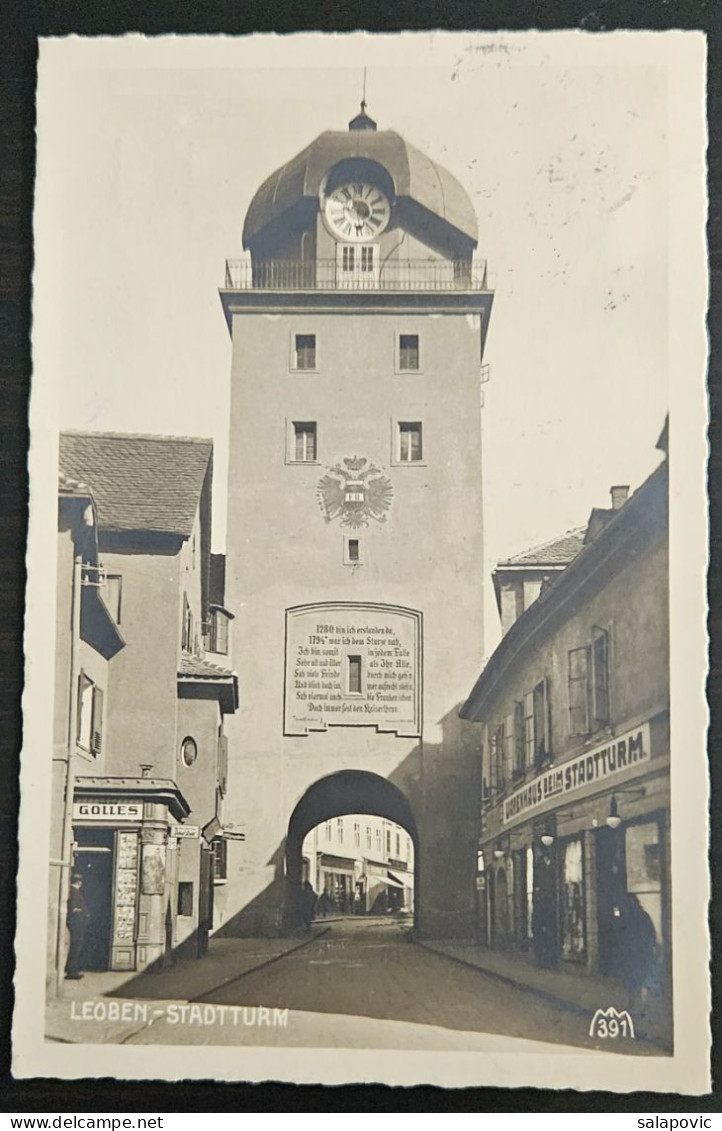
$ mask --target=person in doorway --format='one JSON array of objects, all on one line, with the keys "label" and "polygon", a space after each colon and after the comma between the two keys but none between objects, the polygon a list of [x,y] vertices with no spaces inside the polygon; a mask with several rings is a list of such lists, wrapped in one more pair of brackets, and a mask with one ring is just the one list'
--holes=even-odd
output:
[{"label": "person in doorway", "polygon": [[83,882],[82,876],[75,872],[72,876],[67,913],[67,925],[70,937],[70,942],[66,965],[65,975],[67,979],[76,980],[83,977],[80,970],[83,948],[90,915],[82,892]]},{"label": "person in doorway", "polygon": [[626,893],[613,908],[612,928],[614,968],[623,982],[627,991],[630,1008],[645,1004],[651,987],[657,984],[657,941],[655,928],[651,918],[634,894]]},{"label": "person in doorway", "polygon": [[325,918],[327,914],[331,913],[333,909],[331,902],[325,890],[319,895],[317,902],[317,909],[321,918]]},{"label": "person in doorway", "polygon": [[316,894],[309,880],[305,882],[301,890],[300,907],[300,912],[303,928],[306,933],[310,932],[316,905]]}]

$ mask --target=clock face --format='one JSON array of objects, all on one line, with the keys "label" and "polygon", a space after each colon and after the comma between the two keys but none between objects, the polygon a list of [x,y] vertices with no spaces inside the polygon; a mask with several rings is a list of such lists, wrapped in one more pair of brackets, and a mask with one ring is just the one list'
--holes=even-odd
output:
[{"label": "clock face", "polygon": [[361,182],[351,182],[335,188],[327,197],[324,210],[328,227],[335,236],[347,242],[360,242],[370,240],[383,232],[389,223],[391,208],[388,198],[377,187]]}]

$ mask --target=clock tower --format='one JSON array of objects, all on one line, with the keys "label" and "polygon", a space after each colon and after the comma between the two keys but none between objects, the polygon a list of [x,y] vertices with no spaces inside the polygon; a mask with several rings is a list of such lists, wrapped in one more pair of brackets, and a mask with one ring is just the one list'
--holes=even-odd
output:
[{"label": "clock tower", "polygon": [[477,224],[469,196],[454,176],[391,130],[379,130],[363,106],[346,131],[326,131],[268,178],[255,193],[246,215],[242,240],[249,259],[228,261],[221,299],[233,345],[232,355],[226,594],[234,613],[233,662],[239,677],[241,704],[231,733],[224,824],[246,838],[228,843],[226,883],[217,890],[215,927],[223,934],[269,933],[288,926],[302,872],[302,841],[312,827],[350,813],[381,816],[406,828],[415,845],[417,930],[430,935],[469,934],[473,928],[480,765],[477,734],[457,715],[483,655],[482,582],[481,368],[492,302],[484,261],[476,258]]}]

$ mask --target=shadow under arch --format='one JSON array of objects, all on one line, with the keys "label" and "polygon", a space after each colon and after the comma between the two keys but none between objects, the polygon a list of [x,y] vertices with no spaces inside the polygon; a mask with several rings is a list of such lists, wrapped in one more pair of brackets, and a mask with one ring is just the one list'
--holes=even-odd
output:
[{"label": "shadow under arch", "polygon": [[331,818],[355,813],[373,815],[387,819],[403,827],[412,839],[414,854],[414,921],[418,920],[419,867],[420,856],[418,830],[412,809],[404,793],[390,781],[369,771],[343,770],[321,778],[308,788],[295,807],[290,817],[285,849],[285,872],[287,882],[292,891],[300,885],[302,876],[302,847],[305,836],[316,826]]}]

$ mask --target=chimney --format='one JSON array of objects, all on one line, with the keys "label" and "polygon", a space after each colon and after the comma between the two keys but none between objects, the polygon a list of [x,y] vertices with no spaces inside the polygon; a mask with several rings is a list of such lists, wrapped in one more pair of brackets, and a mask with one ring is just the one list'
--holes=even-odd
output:
[{"label": "chimney", "polygon": [[611,501],[613,510],[619,510],[627,501],[629,494],[629,485],[617,485],[610,488]]}]

